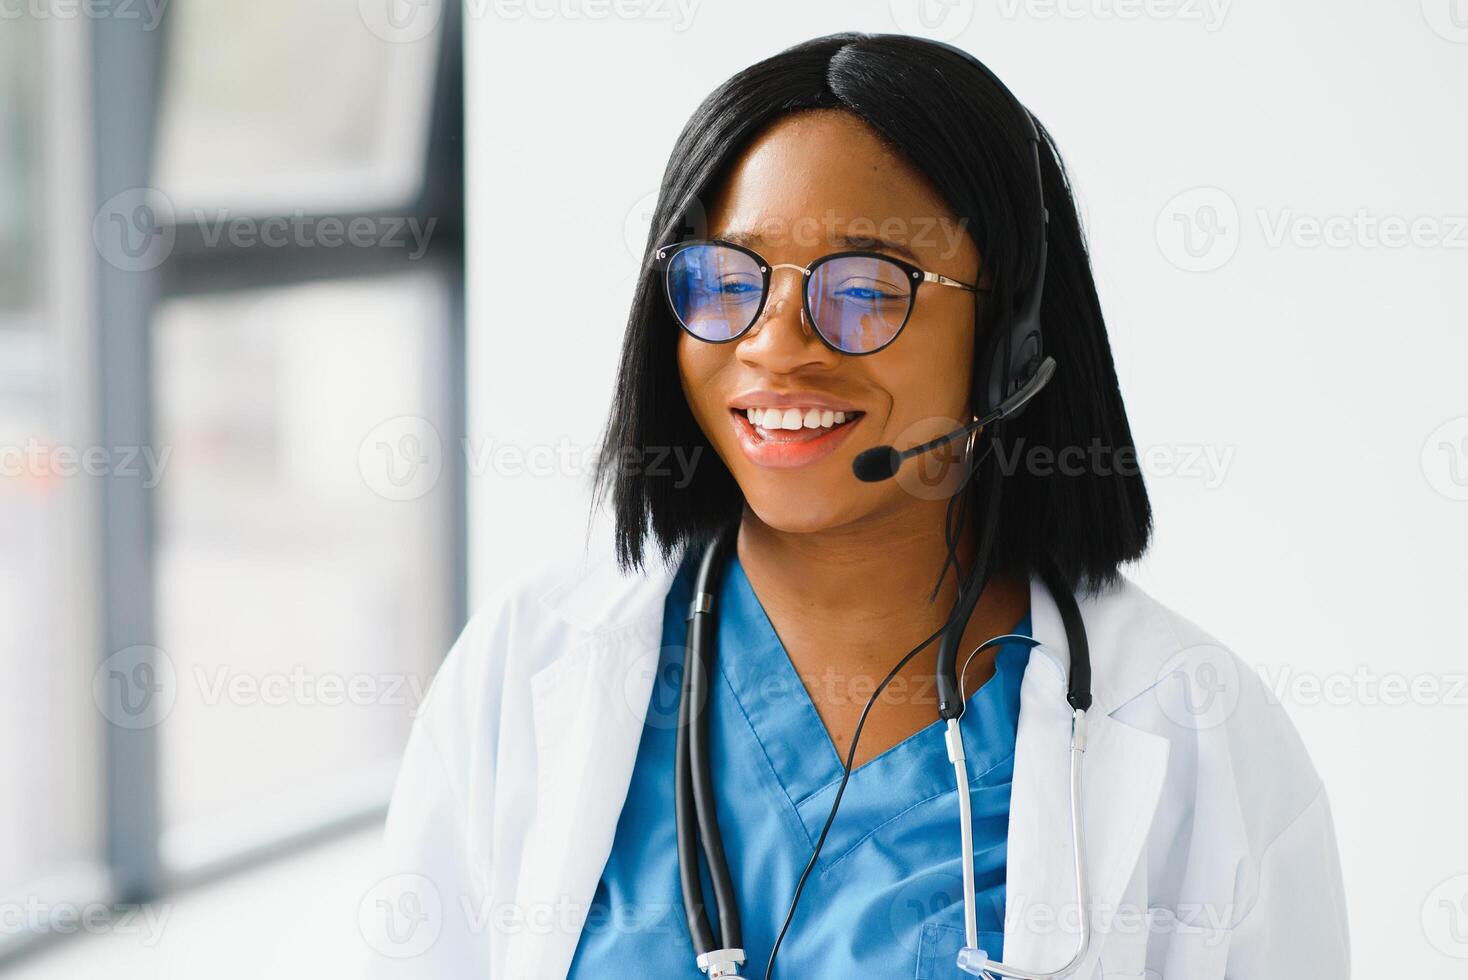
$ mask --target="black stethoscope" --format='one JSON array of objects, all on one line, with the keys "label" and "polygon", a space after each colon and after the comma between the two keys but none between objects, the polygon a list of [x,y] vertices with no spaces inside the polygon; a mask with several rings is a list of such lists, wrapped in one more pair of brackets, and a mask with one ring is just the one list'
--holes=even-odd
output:
[{"label": "black stethoscope", "polygon": [[[712,978],[737,977],[745,958],[740,917],[717,819],[706,710],[716,652],[717,619],[716,598],[729,551],[734,546],[736,524],[715,537],[703,551],[689,608],[675,757],[675,814],[680,883],[687,922],[699,969]],[[963,678],[974,655],[1002,642],[1041,643],[1037,638],[1008,634],[990,638],[970,653],[960,670],[955,670],[959,642],[984,585],[984,576],[975,574],[959,599],[958,614],[944,627],[936,675],[940,719],[946,722],[945,740],[958,791],[966,942],[956,964],[971,975],[1019,980],[1056,980],[1073,975],[1089,948],[1092,930],[1088,904],[1081,797],[1081,759],[1086,747],[1086,714],[1091,705],[1089,648],[1084,624],[1073,592],[1053,562],[1046,562],[1039,574],[1058,607],[1071,657],[1066,699],[1073,715],[1070,760],[1070,808],[1081,938],[1076,953],[1062,969],[1046,972],[1030,971],[991,960],[978,948],[969,780],[959,721],[964,709]],[[1054,371],[1054,360],[1047,358],[1029,382],[992,412],[939,439],[900,453],[885,445],[863,453],[855,460],[858,477],[879,480],[893,474],[903,460],[969,434],[1016,412],[1046,384]],[[718,923],[717,934],[710,920],[700,872],[699,852],[708,871]],[[805,880],[803,874],[765,972],[769,978],[776,953],[790,923]],[[834,820],[850,769],[850,755],[826,827]],[[805,873],[809,873],[825,837],[824,829]],[[894,668],[889,680],[931,637]],[[885,680],[867,703],[868,710],[885,685]]]},{"label": "black stethoscope", "polygon": [[[677,731],[675,813],[680,882],[688,925],[700,969],[711,978],[736,977],[745,960],[740,917],[716,816],[706,708],[716,649],[717,620],[716,597],[735,534],[726,531],[709,544],[701,557],[688,616],[688,628]],[[1090,668],[1087,636],[1075,597],[1052,564],[1047,564],[1040,576],[1057,604],[1071,655],[1067,698],[1073,717],[1071,752],[1071,814],[1077,897],[1080,913],[1081,941],[1075,956],[1064,968],[1051,972],[1033,972],[992,961],[978,948],[969,781],[958,720],[963,711],[963,676],[973,656],[1001,642],[1023,642],[1035,647],[1040,640],[1011,633],[991,638],[971,652],[957,676],[957,698],[946,702],[940,694],[940,712],[947,724],[945,738],[958,789],[965,916],[966,946],[957,959],[959,967],[974,975],[998,975],[1024,980],[1053,980],[1071,975],[1090,946],[1091,928],[1087,903],[1080,784],[1080,760],[1086,746],[1086,713],[1090,706]],[[699,850],[708,870],[718,922],[717,934],[710,923],[700,873]],[[954,689],[954,674],[944,670],[940,655],[939,691]],[[960,638],[968,620],[966,615],[955,629]]]}]

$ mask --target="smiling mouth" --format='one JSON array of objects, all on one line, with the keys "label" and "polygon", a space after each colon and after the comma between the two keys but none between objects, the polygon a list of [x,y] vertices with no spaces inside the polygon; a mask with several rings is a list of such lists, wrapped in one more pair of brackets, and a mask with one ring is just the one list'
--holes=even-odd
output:
[{"label": "smiling mouth", "polygon": [[745,421],[754,435],[764,442],[787,443],[810,442],[824,437],[851,425],[861,418],[865,413],[858,411],[840,412],[815,408],[757,408],[739,409],[730,410],[737,417]]}]

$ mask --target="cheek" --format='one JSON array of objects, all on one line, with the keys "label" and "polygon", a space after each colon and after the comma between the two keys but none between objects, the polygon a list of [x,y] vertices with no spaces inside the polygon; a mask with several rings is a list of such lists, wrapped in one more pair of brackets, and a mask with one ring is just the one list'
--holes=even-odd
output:
[{"label": "cheek", "polygon": [[709,422],[722,407],[727,393],[721,394],[717,382],[721,370],[728,361],[729,351],[723,346],[701,343],[681,334],[677,342],[676,355],[681,386],[688,404],[698,422],[708,431]]},{"label": "cheek", "polygon": [[[891,360],[873,367],[875,382],[887,390],[892,400],[892,424],[898,431],[926,420],[967,421],[970,398],[974,344],[972,321],[966,317],[964,322],[936,322],[932,326],[903,337],[893,347]],[[911,342],[899,351],[906,340]]]}]

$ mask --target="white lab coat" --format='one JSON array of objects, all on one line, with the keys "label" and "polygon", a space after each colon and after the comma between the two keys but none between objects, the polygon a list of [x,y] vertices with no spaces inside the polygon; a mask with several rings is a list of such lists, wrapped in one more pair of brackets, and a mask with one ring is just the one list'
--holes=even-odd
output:
[{"label": "white lab coat", "polygon": [[[490,601],[471,619],[439,672],[415,722],[388,817],[381,880],[358,911],[370,954],[367,976],[554,980],[565,976],[614,837],[648,707],[671,572],[657,565],[645,575],[623,575],[605,553],[533,575]],[[1096,937],[1076,976],[1080,980],[1345,980],[1349,974],[1347,916],[1327,795],[1293,726],[1253,671],[1191,623],[1127,581],[1079,605],[1089,635],[1095,700],[1082,776],[1090,899],[1096,922]],[[1064,699],[1068,651],[1056,604],[1037,577],[1029,595],[1036,647],[1023,676],[1009,827],[1004,958],[1025,969],[1052,970],[1069,960],[1077,941],[1067,778],[1071,717]],[[761,976],[767,951],[751,950],[746,975]],[[740,897],[786,906],[789,895]]]}]

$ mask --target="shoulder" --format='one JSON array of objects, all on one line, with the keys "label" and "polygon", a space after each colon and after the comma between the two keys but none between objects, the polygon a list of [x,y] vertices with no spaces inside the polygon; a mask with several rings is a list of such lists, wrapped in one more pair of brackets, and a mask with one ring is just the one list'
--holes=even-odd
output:
[{"label": "shoulder", "polygon": [[1149,912],[1168,911],[1175,926],[1166,942],[1165,962],[1173,966],[1192,957],[1227,957],[1229,975],[1306,975],[1322,963],[1320,975],[1345,976],[1349,972],[1348,927],[1338,850],[1327,791],[1293,722],[1258,670],[1250,666],[1271,655],[1259,650],[1239,653],[1188,618],[1126,579],[1080,603],[1091,641],[1096,710],[1165,751],[1165,764],[1136,880]]},{"label": "shoulder", "polygon": [[419,712],[419,722],[447,736],[461,738],[467,729],[497,721],[501,701],[527,691],[534,675],[585,644],[626,635],[639,639],[661,630],[663,606],[675,567],[654,557],[641,572],[620,569],[608,544],[595,541],[582,548],[528,558],[513,577],[481,600],[435,674]]},{"label": "shoulder", "polygon": [[1124,575],[1116,584],[1080,603],[1090,643],[1097,708],[1125,719],[1157,714],[1156,725],[1164,730],[1168,723],[1184,732],[1227,731],[1244,725],[1289,724],[1281,703],[1271,695],[1258,671],[1223,641],[1182,614],[1157,600]]},{"label": "shoulder", "polygon": [[1304,742],[1282,704],[1250,663],[1212,634],[1125,579],[1082,607],[1091,639],[1098,703],[1115,720],[1167,740],[1170,757],[1164,795],[1172,804],[1166,810],[1178,824],[1209,823],[1209,837],[1217,843],[1219,833],[1231,835],[1246,864],[1256,867],[1269,848],[1309,814],[1325,809],[1324,788]]}]

